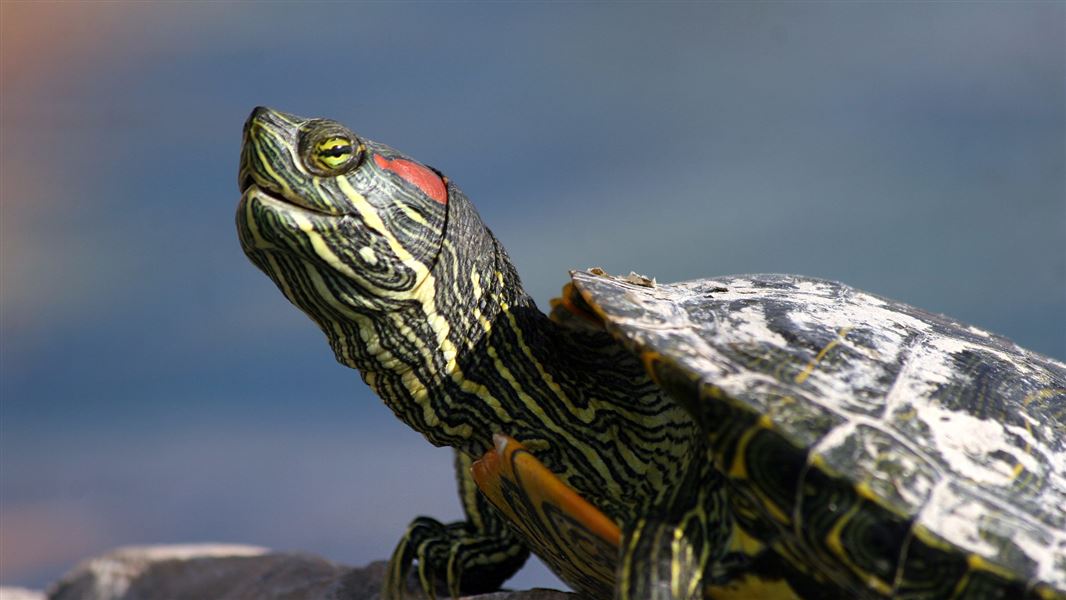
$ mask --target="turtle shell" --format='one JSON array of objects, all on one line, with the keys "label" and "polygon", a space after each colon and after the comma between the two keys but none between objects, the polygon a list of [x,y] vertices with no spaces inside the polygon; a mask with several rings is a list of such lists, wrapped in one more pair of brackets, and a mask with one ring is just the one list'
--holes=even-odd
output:
[{"label": "turtle shell", "polygon": [[985,597],[987,590],[1014,590],[1037,597],[1059,597],[1066,588],[1066,365],[977,328],[834,282],[792,275],[742,275],[663,285],[639,277],[615,278],[596,270],[572,273],[571,314],[593,314],[617,339],[643,358],[652,376],[697,418],[707,435],[712,460],[734,487],[734,512],[744,528],[788,557],[852,589],[870,589],[885,595],[923,597]]}]

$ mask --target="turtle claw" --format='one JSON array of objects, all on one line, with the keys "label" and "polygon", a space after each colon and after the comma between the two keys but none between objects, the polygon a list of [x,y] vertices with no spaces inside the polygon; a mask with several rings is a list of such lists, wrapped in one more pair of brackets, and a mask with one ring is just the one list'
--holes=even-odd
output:
[{"label": "turtle claw", "polygon": [[427,543],[433,539],[443,537],[445,526],[434,519],[427,517],[418,517],[408,527],[389,560],[388,569],[382,592],[382,600],[404,600],[408,587],[408,579],[413,563],[417,561],[419,586],[424,596],[430,600],[436,599],[435,581],[430,568],[431,561],[427,553]]},{"label": "turtle claw", "polygon": [[438,590],[445,590],[453,598],[459,598],[461,594],[493,591],[525,562],[529,552],[524,547],[516,545],[509,539],[474,533],[466,522],[458,522],[445,525],[430,517],[418,517],[411,523],[392,555],[382,591],[382,600],[403,600],[409,588],[408,580],[413,564],[417,562],[416,576],[422,595],[429,600],[436,599]]},{"label": "turtle claw", "polygon": [[388,561],[388,566],[381,593],[382,600],[403,600],[407,576],[413,558],[409,555],[407,546],[402,539]]},{"label": "turtle claw", "polygon": [[383,600],[402,600],[408,588],[408,578],[413,563],[417,563],[416,575],[422,595],[428,600],[435,600],[439,587],[445,586],[452,598],[460,597],[462,566],[461,560],[457,560],[465,531],[465,522],[445,525],[430,517],[419,517],[412,522],[390,559],[386,588],[383,592]]}]

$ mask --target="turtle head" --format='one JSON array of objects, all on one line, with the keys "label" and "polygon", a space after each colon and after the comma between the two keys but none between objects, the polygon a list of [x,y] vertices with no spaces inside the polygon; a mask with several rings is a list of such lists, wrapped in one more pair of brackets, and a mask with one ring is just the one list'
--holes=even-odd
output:
[{"label": "turtle head", "polygon": [[484,332],[480,319],[493,317],[502,305],[521,305],[525,296],[506,254],[461,191],[441,174],[387,146],[362,138],[340,123],[324,119],[309,119],[256,107],[245,125],[239,175],[241,194],[236,221],[242,248],[254,264],[271,277],[285,296],[313,320],[326,335],[340,363],[359,369],[368,383],[380,390],[383,377],[409,376],[411,370],[441,374],[453,368],[458,348],[474,343]]},{"label": "turtle head", "polygon": [[361,137],[336,121],[304,118],[260,107],[255,109],[245,124],[239,176],[242,195],[236,216],[241,246],[252,262],[272,278],[287,298],[313,319],[328,336],[340,360],[353,367],[351,341],[338,324],[367,324],[386,315],[425,305],[425,286],[441,252],[452,187],[442,175],[390,148]]}]

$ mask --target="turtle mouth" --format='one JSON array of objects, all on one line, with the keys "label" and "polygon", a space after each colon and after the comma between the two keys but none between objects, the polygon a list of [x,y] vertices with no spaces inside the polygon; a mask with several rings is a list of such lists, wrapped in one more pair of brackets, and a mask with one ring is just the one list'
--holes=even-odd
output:
[{"label": "turtle mouth", "polygon": [[256,203],[272,212],[286,213],[301,212],[317,216],[339,216],[320,211],[291,201],[278,192],[265,188],[249,178],[245,178],[241,183],[241,200],[242,204]]},{"label": "turtle mouth", "polygon": [[344,213],[315,206],[289,198],[279,190],[272,189],[260,183],[250,174],[246,174],[240,179],[239,184],[242,200],[248,200],[254,197],[260,199],[268,199],[273,207],[301,211],[321,216],[338,217],[344,217]]},{"label": "turtle mouth", "polygon": [[252,187],[256,185],[254,178],[250,174],[246,174],[242,179],[239,184],[239,189],[242,195],[243,195]]}]

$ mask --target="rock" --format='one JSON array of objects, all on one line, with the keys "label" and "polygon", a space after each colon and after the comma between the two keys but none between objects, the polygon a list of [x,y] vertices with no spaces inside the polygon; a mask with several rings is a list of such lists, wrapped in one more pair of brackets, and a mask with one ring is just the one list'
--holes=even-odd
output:
[{"label": "rock", "polygon": [[23,588],[10,587],[0,586],[0,600],[47,600],[44,593]]},{"label": "rock", "polygon": [[[313,555],[292,553],[279,553],[251,546],[207,545],[125,547],[83,562],[52,587],[47,596],[49,600],[377,600],[387,566],[383,562],[376,562],[361,568],[343,566]],[[468,598],[480,600],[575,600],[575,595],[552,590],[537,589],[523,592],[499,592]],[[41,600],[40,594],[26,599]],[[12,600],[24,600],[18,596],[12,596]]]}]

